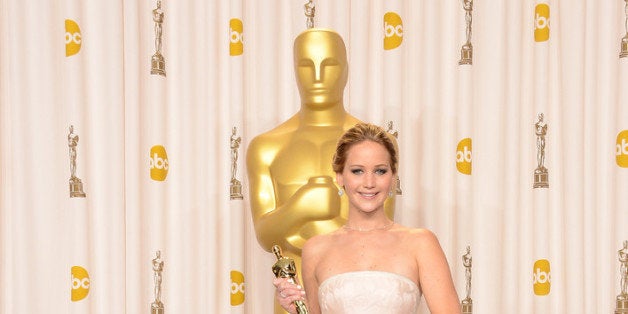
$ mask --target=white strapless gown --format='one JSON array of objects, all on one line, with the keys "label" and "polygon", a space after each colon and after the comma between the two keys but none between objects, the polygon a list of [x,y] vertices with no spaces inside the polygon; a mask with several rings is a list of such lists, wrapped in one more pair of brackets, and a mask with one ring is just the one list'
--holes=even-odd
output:
[{"label": "white strapless gown", "polygon": [[398,274],[379,271],[357,271],[335,275],[325,280],[319,287],[318,296],[320,307],[322,314],[409,314],[413,314],[417,312],[419,305],[421,293],[416,284],[408,278]]}]

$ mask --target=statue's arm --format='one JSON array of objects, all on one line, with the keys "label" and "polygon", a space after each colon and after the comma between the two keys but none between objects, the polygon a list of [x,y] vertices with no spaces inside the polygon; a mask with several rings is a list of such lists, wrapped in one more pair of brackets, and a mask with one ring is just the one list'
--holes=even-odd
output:
[{"label": "statue's arm", "polygon": [[255,138],[251,143],[247,152],[247,167],[249,186],[250,203],[253,221],[258,241],[263,248],[270,252],[273,245],[277,244],[290,251],[300,251],[301,247],[296,247],[292,244],[303,242],[299,233],[300,228],[309,222],[334,218],[338,215],[340,206],[340,198],[337,193],[338,190],[329,176],[313,177],[280,205],[277,204],[275,186],[269,169],[275,154],[273,147],[263,143]]}]

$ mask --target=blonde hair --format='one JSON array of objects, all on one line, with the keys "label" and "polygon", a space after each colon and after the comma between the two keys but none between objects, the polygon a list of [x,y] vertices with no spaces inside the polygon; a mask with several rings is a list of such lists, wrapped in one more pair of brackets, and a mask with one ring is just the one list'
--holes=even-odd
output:
[{"label": "blonde hair", "polygon": [[339,173],[343,171],[346,162],[348,150],[355,145],[364,141],[370,141],[381,144],[388,151],[390,158],[390,164],[393,174],[397,174],[398,160],[398,154],[397,149],[392,139],[392,135],[379,126],[368,123],[358,123],[343,134],[339,140],[336,147],[336,151],[333,157],[332,165],[334,172]]}]

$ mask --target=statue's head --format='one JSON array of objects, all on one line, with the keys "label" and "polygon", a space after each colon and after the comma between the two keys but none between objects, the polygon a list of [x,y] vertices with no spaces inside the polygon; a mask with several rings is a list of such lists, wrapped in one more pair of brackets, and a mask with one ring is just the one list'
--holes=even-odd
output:
[{"label": "statue's head", "polygon": [[342,102],[343,92],[347,82],[348,74],[348,68],[345,44],[340,35],[332,30],[313,28],[303,32],[295,39],[294,46],[294,62],[296,79],[302,103],[309,105],[331,105]]}]

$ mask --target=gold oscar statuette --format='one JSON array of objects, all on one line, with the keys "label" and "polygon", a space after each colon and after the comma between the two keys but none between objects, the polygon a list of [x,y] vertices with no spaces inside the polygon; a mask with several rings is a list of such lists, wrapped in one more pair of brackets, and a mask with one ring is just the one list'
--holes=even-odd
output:
[{"label": "gold oscar statuette", "polygon": [[466,41],[461,48],[461,59],[458,61],[459,65],[472,65],[473,51],[473,47],[471,42],[472,28],[472,20],[473,0],[463,0],[463,7],[465,11],[466,33]]},{"label": "gold oscar statuette", "polygon": [[[289,283],[297,284],[296,276],[297,272],[295,262],[293,259],[282,256],[282,250],[278,245],[274,245],[272,250],[275,255],[277,259],[276,263],[272,266],[272,270],[276,278],[288,278]],[[307,314],[308,312],[305,303],[301,300],[294,301],[294,303],[298,314]]]},{"label": "gold oscar statuette", "polygon": [[618,257],[620,264],[620,277],[621,275],[620,284],[621,290],[620,294],[616,297],[616,307],[615,314],[628,314],[628,240],[623,242],[623,248],[618,251]]},{"label": "gold oscar statuette", "polygon": [[68,140],[70,163],[70,171],[71,175],[69,181],[70,198],[79,197],[83,198],[87,196],[83,190],[83,185],[81,179],[76,176],[76,168],[77,148],[79,137],[78,135],[74,133],[73,125],[70,125],[69,129]]},{"label": "gold oscar statuette", "polygon": [[161,258],[161,252],[158,250],[156,253],[156,257],[152,260],[152,264],[154,275],[154,282],[155,286],[154,288],[155,300],[151,304],[151,314],[164,314],[164,305],[161,301],[161,292],[162,274],[164,266],[164,262]]},{"label": "gold oscar statuette", "polygon": [[230,200],[243,200],[242,190],[242,186],[240,181],[236,179],[237,164],[238,156],[238,152],[239,146],[241,142],[241,137],[236,136],[237,128],[233,126],[232,133],[230,138],[231,160],[232,163],[231,168],[230,193]]},{"label": "gold oscar statuette", "polygon": [[472,275],[471,271],[472,265],[472,258],[470,250],[470,246],[467,246],[466,253],[462,256],[463,264],[465,268],[466,288],[466,297],[462,300],[461,305],[462,314],[472,314],[473,310],[473,302],[470,296],[471,294],[471,281]]},{"label": "gold oscar statuette", "polygon": [[[331,164],[337,142],[344,132],[361,122],[344,109],[343,95],[348,79],[348,67],[346,49],[343,39],[337,32],[329,29],[311,28],[300,33],[294,40],[293,53],[293,63],[296,82],[300,97],[300,109],[294,115],[270,130],[256,136],[249,142],[246,152],[246,164],[251,215],[257,239],[261,247],[270,253],[275,243],[282,248],[284,256],[294,259],[297,269],[301,268],[301,249],[308,239],[319,234],[329,233],[343,226],[348,217],[348,197],[340,197],[336,176]],[[389,197],[384,204],[386,215],[394,217],[394,197]],[[286,313],[276,302],[274,314]]]},{"label": "gold oscar statuette", "polygon": [[625,13],[625,30],[626,34],[624,36],[621,40],[619,57],[622,58],[628,57],[628,0],[625,0],[625,9],[624,7]]},{"label": "gold oscar statuette", "polygon": [[549,188],[548,177],[548,169],[544,166],[545,154],[545,139],[547,132],[547,124],[543,121],[544,117],[543,113],[539,113],[537,117],[537,121],[535,123],[535,133],[537,137],[537,167],[534,172],[534,183],[533,188]]},{"label": "gold oscar statuette", "polygon": [[[393,125],[393,121],[388,121],[386,124],[386,128],[387,132],[393,136],[396,140],[398,137],[398,131],[394,129]],[[397,174],[396,179],[395,195],[402,195],[402,192],[400,180],[399,176]]]},{"label": "gold oscar statuette", "polygon": [[306,27],[309,29],[314,27],[315,7],[315,5],[312,0],[309,0],[304,6],[304,11],[306,18]]},{"label": "gold oscar statuette", "polygon": [[152,12],[153,16],[155,36],[155,52],[151,58],[151,74],[166,76],[165,65],[165,60],[161,52],[162,48],[162,29],[164,18],[164,13],[161,9],[161,0],[157,0],[157,6]]}]

